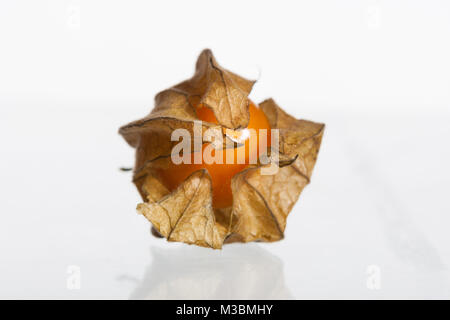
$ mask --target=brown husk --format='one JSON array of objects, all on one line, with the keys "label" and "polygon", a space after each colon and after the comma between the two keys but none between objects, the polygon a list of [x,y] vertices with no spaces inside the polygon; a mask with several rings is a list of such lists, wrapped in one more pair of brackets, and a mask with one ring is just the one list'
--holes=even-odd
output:
[{"label": "brown husk", "polygon": [[[259,104],[269,121],[272,129],[280,129],[280,144],[278,150],[271,149],[267,159],[273,159],[273,153],[278,151],[279,163],[278,173],[271,175],[262,175],[260,170],[270,165],[259,162],[234,176],[232,180],[233,206],[223,209],[213,209],[212,204],[211,178],[206,170],[197,171],[190,176],[174,191],[170,192],[158,178],[155,169],[167,167],[172,148],[177,142],[170,142],[171,132],[178,128],[187,129],[193,136],[193,123],[197,118],[194,105],[201,103],[212,109],[223,133],[226,128],[237,129],[246,127],[249,120],[249,107],[248,96],[255,82],[243,78],[220,67],[209,50],[204,50],[199,56],[196,66],[196,72],[192,78],[160,93],[155,97],[155,107],[148,116],[120,128],[119,132],[132,147],[136,148],[136,160],[133,180],[145,202],[138,205],[137,210],[147,218],[158,232],[168,240],[181,242],[219,249],[224,243],[258,241],[276,241],[283,238],[287,217],[303,189],[309,183],[316,160],[324,130],[324,124],[296,119],[286,113],[271,99],[266,100]],[[217,124],[202,122],[202,131],[212,128],[217,128]],[[224,133],[224,144],[227,138]]]}]

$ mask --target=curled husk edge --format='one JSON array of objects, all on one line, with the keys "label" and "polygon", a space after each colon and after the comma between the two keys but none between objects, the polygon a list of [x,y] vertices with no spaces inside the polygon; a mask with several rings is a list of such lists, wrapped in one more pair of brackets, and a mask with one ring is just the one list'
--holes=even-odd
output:
[{"label": "curled husk edge", "polygon": [[155,106],[149,115],[142,119],[130,123],[120,128],[119,132],[130,145],[136,149],[136,158],[133,180],[144,201],[137,206],[137,211],[145,216],[152,224],[158,234],[169,240],[218,249],[225,243],[236,242],[264,241],[268,242],[277,241],[283,238],[287,217],[303,189],[310,181],[324,131],[324,124],[294,118],[286,113],[270,98],[258,104],[268,119],[272,129],[279,129],[279,149],[270,152],[279,152],[279,169],[275,175],[262,175],[260,171],[271,163],[251,165],[233,177],[232,182],[233,203],[231,207],[223,209],[214,209],[212,205],[212,193],[211,178],[206,170],[200,170],[193,173],[175,190],[171,193],[156,176],[156,169],[167,167],[172,148],[177,143],[170,140],[171,131],[181,127],[193,134],[194,121],[198,120],[194,106],[200,103],[212,109],[219,124],[202,122],[202,132],[211,128],[216,128],[225,132],[225,128],[236,130],[247,127],[249,120],[249,107],[248,96],[255,82],[243,78],[219,66],[211,51],[207,49],[200,54],[193,77],[157,94],[155,98]]}]

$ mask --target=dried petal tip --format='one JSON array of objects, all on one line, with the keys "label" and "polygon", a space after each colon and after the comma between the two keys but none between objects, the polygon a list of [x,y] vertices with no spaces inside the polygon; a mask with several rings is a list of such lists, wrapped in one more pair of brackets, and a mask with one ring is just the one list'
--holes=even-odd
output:
[{"label": "dried petal tip", "polygon": [[248,96],[251,91],[255,81],[248,80],[222,68],[217,62],[210,49],[204,49],[197,60],[195,73],[192,78],[177,85],[174,87],[192,96],[199,98],[199,102],[212,109],[219,124],[225,127],[233,129],[242,128],[246,128],[249,121],[249,107]]}]

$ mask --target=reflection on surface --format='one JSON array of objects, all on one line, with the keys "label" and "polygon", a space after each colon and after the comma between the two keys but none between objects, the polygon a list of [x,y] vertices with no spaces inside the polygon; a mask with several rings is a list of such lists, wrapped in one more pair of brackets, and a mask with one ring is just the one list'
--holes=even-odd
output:
[{"label": "reflection on surface", "polygon": [[373,198],[374,204],[381,219],[387,238],[389,244],[394,253],[402,260],[418,268],[428,270],[444,270],[445,266],[435,247],[421,231],[417,228],[390,186],[389,181],[382,179],[383,174],[377,170],[378,166],[374,162],[369,152],[365,151],[362,146],[357,147],[350,144],[350,149],[354,155],[357,149],[360,157],[356,166],[359,175],[364,181],[366,188],[370,193]]},{"label": "reflection on surface", "polygon": [[[359,158],[355,159],[355,168],[365,184],[366,189],[372,198],[386,237],[388,246],[399,260],[414,270],[413,287],[410,291],[403,289],[401,293],[401,298],[427,298],[448,297],[450,293],[450,288],[447,276],[447,268],[436,248],[419,226],[414,223],[404,204],[400,201],[388,179],[384,179],[383,173],[363,145],[349,143],[349,154],[358,154]],[[409,269],[405,268],[403,274],[407,274]]]},{"label": "reflection on surface", "polygon": [[130,299],[293,299],[285,283],[282,260],[255,244],[234,244],[225,246],[221,251],[189,246],[184,246],[168,249],[151,247],[152,262],[148,267],[143,278],[132,293]]}]

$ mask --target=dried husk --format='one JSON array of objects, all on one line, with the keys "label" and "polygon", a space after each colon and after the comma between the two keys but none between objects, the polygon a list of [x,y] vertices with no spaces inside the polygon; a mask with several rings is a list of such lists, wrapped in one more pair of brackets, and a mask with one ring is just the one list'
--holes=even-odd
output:
[{"label": "dried husk", "polygon": [[160,235],[171,241],[175,241],[218,249],[225,243],[257,241],[276,241],[283,238],[287,217],[303,189],[309,183],[316,160],[324,130],[324,124],[296,119],[286,113],[270,98],[258,104],[268,119],[272,129],[279,129],[280,137],[280,147],[271,149],[266,156],[271,162],[276,152],[279,159],[277,173],[272,175],[261,174],[261,170],[273,164],[261,161],[235,175],[232,180],[233,203],[231,207],[223,209],[213,209],[212,204],[211,178],[205,169],[193,173],[174,191],[170,192],[158,178],[156,169],[168,167],[171,151],[176,142],[170,142],[171,131],[183,127],[193,135],[194,121],[198,120],[194,106],[200,103],[212,109],[219,125],[202,121],[202,133],[209,128],[220,129],[224,137],[224,144],[228,143],[225,128],[236,129],[245,128],[249,120],[249,105],[248,96],[255,82],[243,78],[220,67],[209,50],[204,50],[199,56],[196,66],[196,72],[192,78],[158,94],[155,99],[155,107],[148,116],[120,128],[119,132],[132,147],[136,148],[136,160],[133,180],[145,202],[138,205],[137,210],[147,218]]}]

